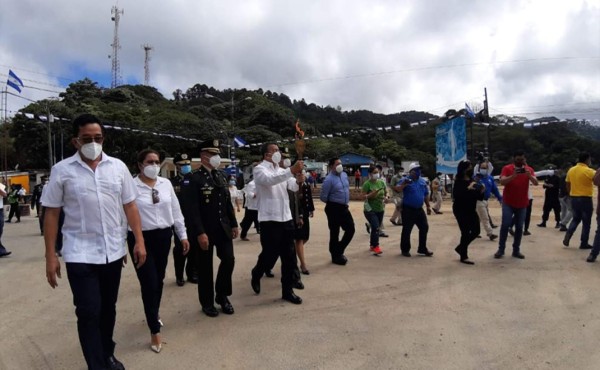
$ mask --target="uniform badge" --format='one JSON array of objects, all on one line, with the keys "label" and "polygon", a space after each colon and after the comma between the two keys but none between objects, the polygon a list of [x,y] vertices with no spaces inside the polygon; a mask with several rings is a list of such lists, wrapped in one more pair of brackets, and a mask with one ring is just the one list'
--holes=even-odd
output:
[{"label": "uniform badge", "polygon": [[219,146],[219,142],[216,138],[214,141],[213,139],[213,145],[214,147],[218,147]]},{"label": "uniform badge", "polygon": [[181,158],[182,160],[186,160],[188,159],[188,155],[186,154],[181,154]]}]

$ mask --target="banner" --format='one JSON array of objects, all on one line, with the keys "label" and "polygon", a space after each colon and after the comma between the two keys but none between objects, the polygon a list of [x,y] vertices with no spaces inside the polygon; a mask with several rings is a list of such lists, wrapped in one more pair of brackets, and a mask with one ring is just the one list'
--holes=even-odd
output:
[{"label": "banner", "polygon": [[437,126],[436,131],[436,171],[446,174],[455,174],[460,161],[465,160],[467,156],[466,133],[466,120],[462,117],[458,117]]}]

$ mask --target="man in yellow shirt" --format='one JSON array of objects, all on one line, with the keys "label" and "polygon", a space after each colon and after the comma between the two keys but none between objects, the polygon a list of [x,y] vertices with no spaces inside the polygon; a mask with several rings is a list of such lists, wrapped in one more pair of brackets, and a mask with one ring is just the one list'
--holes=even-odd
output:
[{"label": "man in yellow shirt", "polygon": [[[600,252],[600,207],[598,207],[596,211],[596,215],[597,227],[592,251],[587,259],[587,262],[595,262],[597,257]],[[600,189],[600,168],[598,168],[595,174],[593,181],[594,185],[598,186]],[[598,204],[600,204],[600,190],[598,193]]]},{"label": "man in yellow shirt", "polygon": [[569,226],[562,244],[569,247],[569,242],[580,222],[583,224],[582,228],[580,249],[591,249],[592,247],[588,242],[590,233],[591,219],[593,211],[593,179],[595,175],[595,171],[589,167],[591,164],[591,158],[590,154],[586,152],[582,152],[579,156],[578,163],[568,171],[566,179],[566,186],[572,201],[573,218]]}]

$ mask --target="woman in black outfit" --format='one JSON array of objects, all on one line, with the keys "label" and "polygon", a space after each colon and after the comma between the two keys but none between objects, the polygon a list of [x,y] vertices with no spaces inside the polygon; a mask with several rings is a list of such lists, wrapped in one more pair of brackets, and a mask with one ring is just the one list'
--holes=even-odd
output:
[{"label": "woman in black outfit", "polygon": [[453,213],[458,223],[461,233],[461,237],[459,245],[454,249],[460,256],[460,262],[470,265],[475,263],[470,261],[468,255],[468,246],[477,236],[480,232],[479,220],[476,211],[476,203],[479,196],[485,189],[484,185],[473,180],[473,168],[470,161],[464,160],[459,163],[453,190]]},{"label": "woman in black outfit", "polygon": [[303,274],[309,275],[310,273],[306,265],[304,250],[304,245],[308,242],[310,234],[310,225],[309,218],[313,217],[314,207],[311,188],[307,181],[304,181],[300,187],[299,191],[297,192],[299,213],[302,217],[302,221],[301,226],[297,227],[295,231],[295,246],[297,255],[300,262],[300,269]]}]

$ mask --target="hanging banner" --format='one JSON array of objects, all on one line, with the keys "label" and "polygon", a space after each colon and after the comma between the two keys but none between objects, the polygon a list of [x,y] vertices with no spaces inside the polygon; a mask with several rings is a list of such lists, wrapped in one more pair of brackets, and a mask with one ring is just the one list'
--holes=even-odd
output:
[{"label": "hanging banner", "polygon": [[458,117],[437,126],[436,131],[436,171],[446,174],[455,174],[460,161],[465,160],[467,156],[466,133],[466,120],[462,117]]}]

